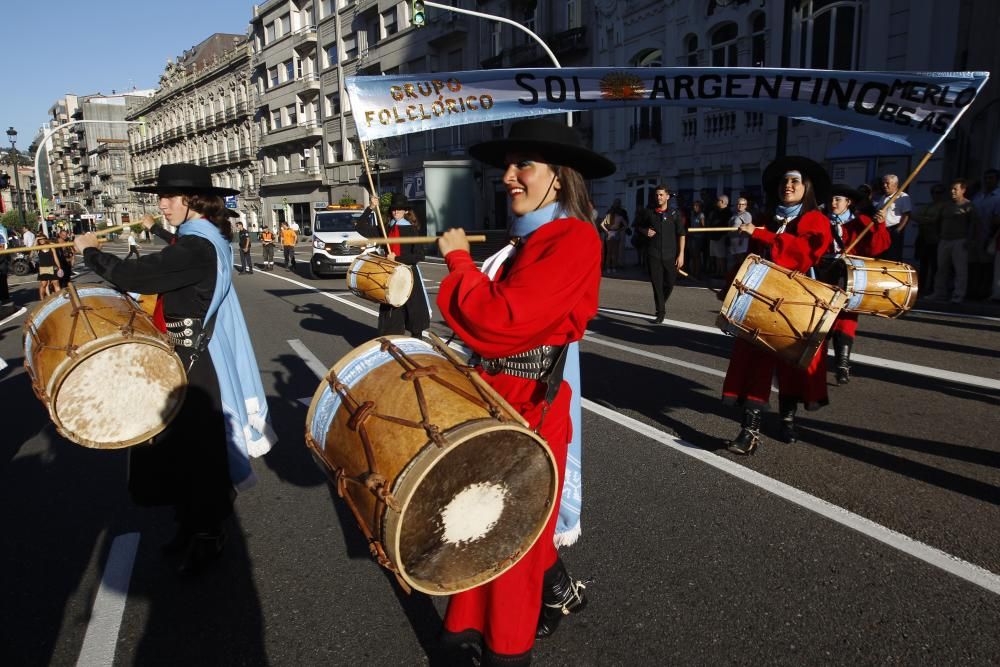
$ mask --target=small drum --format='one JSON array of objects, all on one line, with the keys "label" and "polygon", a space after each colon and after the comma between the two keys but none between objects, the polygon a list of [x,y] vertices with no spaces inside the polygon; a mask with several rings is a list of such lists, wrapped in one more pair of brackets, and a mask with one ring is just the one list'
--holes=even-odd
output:
[{"label": "small drum", "polygon": [[51,296],[33,311],[24,325],[25,365],[36,395],[45,404],[58,431],[69,440],[86,447],[102,449],[118,449],[147,441],[164,429],[181,407],[187,382],[184,367],[165,334],[160,333],[133,300],[110,288],[97,286],[74,287],[71,283],[67,289]]},{"label": "small drum", "polygon": [[347,284],[352,293],[375,302],[397,307],[404,305],[412,292],[414,281],[413,272],[409,266],[376,254],[361,254],[351,263],[346,278]]},{"label": "small drum", "polygon": [[847,295],[843,290],[782,267],[751,253],[743,263],[727,293],[716,323],[723,331],[770,351],[789,364],[802,368],[808,367],[847,300]]},{"label": "small drum", "polygon": [[839,260],[843,263],[845,278],[841,286],[845,288],[848,294],[848,301],[843,310],[851,312],[866,314],[889,318],[895,318],[911,310],[916,301],[918,293],[918,274],[912,267],[906,264],[889,260],[848,255]]},{"label": "small drum", "polygon": [[449,595],[480,585],[502,574],[527,553],[545,526],[556,503],[558,473],[553,455],[544,440],[525,426],[524,420],[469,367],[461,364],[439,338],[433,344],[413,338],[392,335],[364,343],[339,361],[314,394],[306,421],[306,443],[337,484],[338,492],[351,509],[379,564],[394,572],[402,584],[432,595]]}]

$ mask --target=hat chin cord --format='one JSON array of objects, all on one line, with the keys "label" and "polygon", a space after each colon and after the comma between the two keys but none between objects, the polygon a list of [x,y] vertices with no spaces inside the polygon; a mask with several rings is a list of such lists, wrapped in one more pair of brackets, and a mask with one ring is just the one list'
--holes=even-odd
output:
[{"label": "hat chin cord", "polygon": [[546,199],[548,194],[553,190],[554,184],[558,176],[558,172],[555,172],[551,181],[545,193],[541,199],[539,203],[533,211],[539,210],[543,205]]}]

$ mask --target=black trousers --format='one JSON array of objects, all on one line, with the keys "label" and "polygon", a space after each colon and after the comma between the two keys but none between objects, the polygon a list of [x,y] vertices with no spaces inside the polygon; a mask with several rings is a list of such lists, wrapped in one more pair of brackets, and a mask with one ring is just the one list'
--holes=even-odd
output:
[{"label": "black trousers", "polygon": [[5,268],[0,269],[0,303],[10,300],[9,286],[8,285],[7,269]]},{"label": "black trousers", "polygon": [[286,268],[295,266],[295,246],[283,246],[284,258]]},{"label": "black trousers", "polygon": [[650,279],[653,289],[656,316],[665,314],[665,305],[671,294],[676,282],[677,273],[675,265],[676,259],[673,255],[664,257],[651,255],[647,255],[647,261]]}]

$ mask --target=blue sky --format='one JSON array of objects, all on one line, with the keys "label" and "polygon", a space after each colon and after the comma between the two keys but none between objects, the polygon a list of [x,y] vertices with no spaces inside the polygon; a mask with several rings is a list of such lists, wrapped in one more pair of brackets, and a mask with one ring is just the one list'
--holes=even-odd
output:
[{"label": "blue sky", "polygon": [[167,61],[216,32],[245,34],[255,4],[248,0],[134,0],[130,1],[92,0],[88,2],[64,0],[7,0],[0,11],[0,63],[0,147],[10,148],[5,133],[10,125],[17,129],[17,149],[26,149],[40,126],[45,123],[50,106],[66,93],[83,94],[121,92],[133,88],[155,88]]}]

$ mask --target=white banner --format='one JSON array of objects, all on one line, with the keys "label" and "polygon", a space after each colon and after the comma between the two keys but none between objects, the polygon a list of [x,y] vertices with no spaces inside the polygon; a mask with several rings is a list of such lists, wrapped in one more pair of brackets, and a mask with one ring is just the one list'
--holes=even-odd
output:
[{"label": "white banner", "polygon": [[366,140],[464,124],[574,111],[591,111],[608,108],[659,105],[724,108],[769,113],[855,130],[896,142],[916,150],[933,152],[982,89],[990,75],[985,72],[878,72],[758,68],[587,68],[486,70],[346,78],[359,138]]}]

